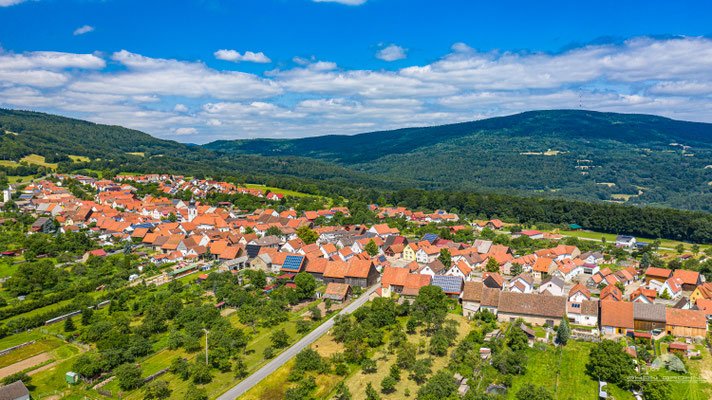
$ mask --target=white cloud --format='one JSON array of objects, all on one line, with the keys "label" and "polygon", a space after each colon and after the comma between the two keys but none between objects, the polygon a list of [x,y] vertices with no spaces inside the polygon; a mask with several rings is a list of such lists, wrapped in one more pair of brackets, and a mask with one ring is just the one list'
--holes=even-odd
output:
[{"label": "white cloud", "polygon": [[197,129],[196,129],[192,127],[181,127],[183,128],[178,128],[173,131],[177,135],[191,135],[196,134],[198,133]]},{"label": "white cloud", "polygon": [[22,3],[27,1],[29,0],[0,0],[0,7],[7,7]]},{"label": "white cloud", "polygon": [[364,4],[367,0],[312,0],[315,2],[330,2],[343,4],[345,5],[356,6]]},{"label": "white cloud", "polygon": [[[123,50],[109,55],[42,52],[13,53],[0,50],[0,102],[3,106],[62,113],[96,122],[122,125],[162,137],[194,142],[204,142],[219,138],[312,136],[322,134],[348,134],[377,130],[448,123],[508,114],[535,109],[578,108],[581,93],[583,108],[602,111],[650,113],[682,119],[712,122],[712,40],[704,38],[655,39],[642,37],[615,44],[589,45],[559,53],[529,52],[479,51],[463,43],[454,43],[449,53],[430,63],[389,70],[351,69],[313,57],[296,57],[263,75],[212,68],[201,62],[155,58]],[[115,65],[107,69],[107,59]]]},{"label": "white cloud", "polygon": [[394,44],[392,44],[378,51],[376,55],[376,58],[389,62],[398,60],[406,58],[405,49],[401,47]]},{"label": "white cloud", "polygon": [[272,61],[262,52],[255,53],[247,50],[243,55],[234,50],[221,49],[215,52],[214,55],[217,59],[235,62],[244,62],[265,63],[269,63]]},{"label": "white cloud", "polygon": [[73,33],[73,35],[81,35],[94,31],[95,28],[91,26],[87,25],[85,25],[81,27],[76,29]]},{"label": "white cloud", "polygon": [[180,113],[186,112],[188,111],[188,107],[182,104],[176,104],[173,109],[176,112],[182,112]]}]

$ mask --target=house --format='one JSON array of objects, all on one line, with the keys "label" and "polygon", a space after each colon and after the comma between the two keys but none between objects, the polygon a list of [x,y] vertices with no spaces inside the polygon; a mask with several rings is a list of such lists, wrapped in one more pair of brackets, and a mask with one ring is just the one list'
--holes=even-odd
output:
[{"label": "house", "polygon": [[617,334],[626,334],[630,330],[635,330],[633,303],[625,302],[600,301],[600,322],[602,333],[610,335]]},{"label": "house", "polygon": [[645,272],[645,283],[648,284],[653,280],[659,281],[660,283],[664,282],[672,276],[672,271],[668,269],[659,268],[653,267],[648,267]]},{"label": "house", "polygon": [[542,257],[538,257],[532,269],[532,274],[536,280],[540,281],[552,273],[556,269],[556,264],[552,258]]},{"label": "house", "polygon": [[499,273],[495,272],[485,272],[483,275],[483,283],[486,287],[500,290],[504,288],[505,280]]},{"label": "house", "polygon": [[302,255],[287,255],[285,258],[283,263],[280,269],[281,272],[292,273],[299,273],[304,267],[306,263],[306,257]]},{"label": "house", "polygon": [[344,276],[346,283],[353,286],[364,287],[362,288],[373,286],[378,280],[380,274],[371,260],[357,260],[355,259],[349,262],[349,265]]},{"label": "house", "polygon": [[543,239],[544,235],[542,232],[535,230],[523,230],[523,231],[512,233],[511,237],[514,239],[522,236],[526,236],[529,238],[534,240]]},{"label": "house", "polygon": [[432,277],[431,284],[432,286],[436,286],[441,288],[448,297],[458,299],[461,293],[462,293],[464,280],[458,276],[453,276],[437,275]]},{"label": "house", "polygon": [[432,262],[437,259],[440,253],[440,248],[435,246],[426,246],[424,247],[420,247],[416,254],[416,261],[421,264],[427,264]]},{"label": "house", "polygon": [[570,302],[577,303],[581,303],[582,301],[591,300],[591,294],[589,290],[585,286],[579,282],[569,291],[569,295],[568,300]]},{"label": "house", "polygon": [[706,337],[707,333],[707,319],[704,311],[694,310],[688,309],[666,308],[666,333],[671,335],[685,337]]},{"label": "house", "polygon": [[323,281],[323,275],[329,260],[325,258],[315,258],[310,260],[305,270],[305,271],[313,276],[319,282]]},{"label": "house", "polygon": [[420,269],[419,273],[433,276],[438,275],[444,275],[448,270],[440,260],[436,259],[424,266]]},{"label": "house", "polygon": [[542,294],[546,292],[554,296],[563,296],[564,287],[565,283],[561,278],[554,276],[550,276],[543,280],[539,288],[539,293]]},{"label": "house", "polygon": [[412,261],[416,261],[416,254],[417,252],[420,248],[418,244],[416,243],[409,243],[409,244],[405,246],[403,250],[402,255],[403,260],[411,262]]},{"label": "house", "polygon": [[600,301],[603,302],[604,300],[609,301],[615,301],[619,302],[622,301],[622,293],[615,285],[611,284],[603,288],[600,293]]},{"label": "house", "polygon": [[499,303],[497,309],[497,319],[502,322],[513,321],[521,318],[528,323],[552,327],[559,324],[564,317],[566,312],[566,298],[557,296],[550,296],[531,293],[501,292],[499,296]]},{"label": "house", "polygon": [[0,400],[30,400],[30,392],[22,381],[19,380],[4,386],[0,387]]},{"label": "house", "polygon": [[634,327],[636,331],[645,331],[649,332],[655,330],[663,331],[666,326],[666,306],[659,304],[647,304],[643,302],[633,302],[634,320]]},{"label": "house", "polygon": [[681,283],[682,290],[687,291],[694,291],[702,282],[700,273],[696,271],[692,271],[679,269],[674,271],[673,278],[678,279]]},{"label": "house", "polygon": [[491,288],[484,286],[482,292],[482,297],[480,305],[480,311],[487,311],[497,316],[500,294],[502,293],[501,290],[495,288]]},{"label": "house", "polygon": [[581,259],[586,263],[594,264],[598,265],[604,262],[605,259],[603,254],[599,252],[587,252],[582,254],[578,257]]},{"label": "house", "polygon": [[636,241],[635,237],[623,235],[618,235],[616,239],[616,246],[621,247],[626,247],[631,248],[635,245]]},{"label": "house", "polygon": [[509,290],[521,293],[531,293],[534,288],[534,280],[532,276],[524,272],[509,280]]},{"label": "house", "polygon": [[328,261],[323,273],[323,283],[327,284],[332,283],[345,283],[345,276],[347,271],[349,267],[348,263],[338,260],[336,261]]},{"label": "house", "polygon": [[599,308],[598,301],[594,300],[583,300],[579,302],[567,302],[567,316],[573,325],[598,326],[598,316]]},{"label": "house", "polygon": [[460,260],[457,262],[453,262],[452,266],[447,271],[444,275],[454,276],[458,276],[467,281],[471,278],[472,269],[465,260]]},{"label": "house", "polygon": [[670,278],[665,281],[658,289],[659,296],[663,298],[668,297],[673,300],[679,299],[682,295],[682,286],[681,288],[682,280],[675,278]]},{"label": "house", "polygon": [[640,287],[631,293],[629,300],[631,302],[640,302],[649,304],[653,304],[653,302],[657,296],[657,290]]},{"label": "house", "polygon": [[482,282],[469,281],[464,283],[462,298],[463,316],[470,318],[479,311],[482,298],[483,290],[484,286]]},{"label": "house", "polygon": [[337,283],[329,283],[322,297],[326,299],[330,299],[338,302],[342,302],[350,298],[352,294],[352,290],[351,286],[347,284]]},{"label": "house", "polygon": [[689,299],[690,303],[694,304],[700,299],[712,299],[712,283],[708,282],[705,282],[695,288]]}]

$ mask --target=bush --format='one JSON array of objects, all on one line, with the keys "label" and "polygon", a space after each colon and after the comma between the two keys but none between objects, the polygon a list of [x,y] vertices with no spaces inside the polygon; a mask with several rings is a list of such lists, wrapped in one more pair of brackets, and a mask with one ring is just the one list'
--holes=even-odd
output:
[{"label": "bush", "polygon": [[395,390],[395,386],[397,382],[393,377],[389,375],[384,378],[381,382],[381,389],[383,393],[391,393]]}]

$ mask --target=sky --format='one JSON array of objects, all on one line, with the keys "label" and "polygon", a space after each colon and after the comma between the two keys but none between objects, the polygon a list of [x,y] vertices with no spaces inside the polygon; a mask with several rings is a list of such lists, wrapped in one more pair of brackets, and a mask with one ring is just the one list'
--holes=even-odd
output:
[{"label": "sky", "polygon": [[712,1],[643,1],[549,2],[456,0],[171,0],[0,0],[0,107],[40,111],[133,128],[161,138],[200,144],[220,139],[303,137],[328,134],[350,134],[415,126],[428,126],[487,118],[538,109],[579,108],[602,111],[655,114],[685,120],[712,122]]}]

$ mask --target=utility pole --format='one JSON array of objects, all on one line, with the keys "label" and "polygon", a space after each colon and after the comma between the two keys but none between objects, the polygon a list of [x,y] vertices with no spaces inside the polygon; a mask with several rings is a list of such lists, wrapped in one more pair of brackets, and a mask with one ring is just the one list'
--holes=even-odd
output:
[{"label": "utility pole", "polygon": [[208,366],[208,334],[210,333],[207,329],[203,328],[203,330],[205,333],[205,340],[206,346],[205,344],[206,355],[205,353],[206,361],[206,366]]}]

